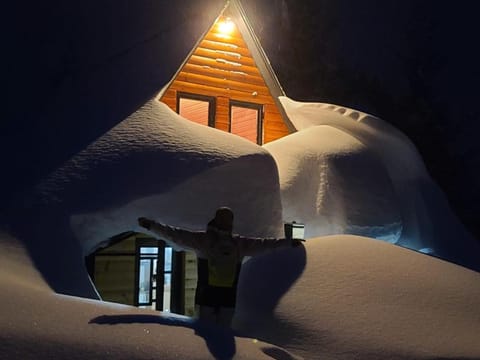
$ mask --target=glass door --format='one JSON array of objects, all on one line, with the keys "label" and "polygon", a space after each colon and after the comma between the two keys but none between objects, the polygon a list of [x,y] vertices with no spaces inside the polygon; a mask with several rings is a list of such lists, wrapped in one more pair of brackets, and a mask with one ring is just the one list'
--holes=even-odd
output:
[{"label": "glass door", "polygon": [[153,247],[141,246],[139,249],[139,260],[138,283],[138,293],[137,302],[139,307],[156,309],[157,289],[157,280],[158,258],[159,247]]},{"label": "glass door", "polygon": [[144,308],[150,308],[163,311],[171,311],[171,297],[172,269],[172,248],[160,246],[138,246],[138,253],[137,292],[137,299],[136,297],[137,306]]},{"label": "glass door", "polygon": [[162,310],[170,312],[171,311],[172,295],[172,247],[165,247],[164,250],[163,274],[163,287],[162,306]]}]

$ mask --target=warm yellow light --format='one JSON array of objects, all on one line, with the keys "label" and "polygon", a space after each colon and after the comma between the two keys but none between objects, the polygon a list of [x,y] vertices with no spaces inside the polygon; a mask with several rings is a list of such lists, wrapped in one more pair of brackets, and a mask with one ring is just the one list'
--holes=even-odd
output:
[{"label": "warm yellow light", "polygon": [[219,32],[226,35],[230,34],[234,31],[235,27],[235,25],[231,19],[229,18],[219,22],[218,27]]}]

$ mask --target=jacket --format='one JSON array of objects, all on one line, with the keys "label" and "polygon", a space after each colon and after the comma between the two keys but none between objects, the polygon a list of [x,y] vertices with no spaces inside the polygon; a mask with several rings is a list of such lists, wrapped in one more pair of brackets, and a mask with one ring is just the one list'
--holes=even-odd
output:
[{"label": "jacket", "polygon": [[158,235],[163,240],[176,249],[181,248],[195,252],[197,257],[197,274],[198,278],[195,299],[196,304],[215,307],[234,307],[236,300],[236,291],[243,257],[258,255],[279,248],[292,246],[292,242],[286,239],[264,238],[249,238],[234,234],[228,231],[224,231],[211,224],[208,225],[207,231],[191,231],[154,222],[149,229]]}]

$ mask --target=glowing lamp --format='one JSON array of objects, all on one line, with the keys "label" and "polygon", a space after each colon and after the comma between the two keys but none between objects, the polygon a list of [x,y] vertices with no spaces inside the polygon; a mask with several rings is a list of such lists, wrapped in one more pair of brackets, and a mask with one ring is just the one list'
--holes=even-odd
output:
[{"label": "glowing lamp", "polygon": [[285,223],[284,224],[285,239],[304,239],[305,233],[305,225],[301,223],[298,223],[294,221]]},{"label": "glowing lamp", "polygon": [[219,22],[218,27],[219,32],[223,34],[227,35],[231,34],[234,30],[235,29],[235,25],[231,19],[229,18]]}]

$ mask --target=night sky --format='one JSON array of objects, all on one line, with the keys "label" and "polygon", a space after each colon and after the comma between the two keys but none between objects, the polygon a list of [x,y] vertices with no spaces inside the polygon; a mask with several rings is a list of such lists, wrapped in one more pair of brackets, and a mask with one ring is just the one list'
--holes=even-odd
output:
[{"label": "night sky", "polygon": [[479,216],[480,212],[480,147],[478,142],[480,111],[477,105],[480,99],[478,88],[480,81],[480,54],[478,49],[479,33],[477,18],[480,5],[470,1],[448,2],[429,1],[331,0],[304,1],[276,0],[274,11],[269,11],[267,3],[245,0],[244,4],[265,49],[288,96],[298,100],[329,102],[355,108],[378,116],[394,125],[410,137],[420,151],[430,173],[445,192],[452,206],[465,225],[479,238],[480,232]]},{"label": "night sky", "polygon": [[[480,239],[480,211],[480,147],[477,140],[480,118],[478,85],[480,81],[477,14],[480,6],[471,1],[441,2],[429,0],[420,1],[342,0],[242,0],[245,10],[287,95],[293,99],[335,103],[371,113],[393,124],[410,137],[420,151],[431,174],[447,195],[455,212],[473,233]],[[223,7],[223,1],[94,1],[72,2],[51,0],[36,2],[28,0],[20,4],[12,3],[5,6],[3,57],[4,103],[0,126],[2,177],[1,201],[3,210],[8,209],[17,192],[29,187],[138,108],[168,82],[196,41]]]}]

